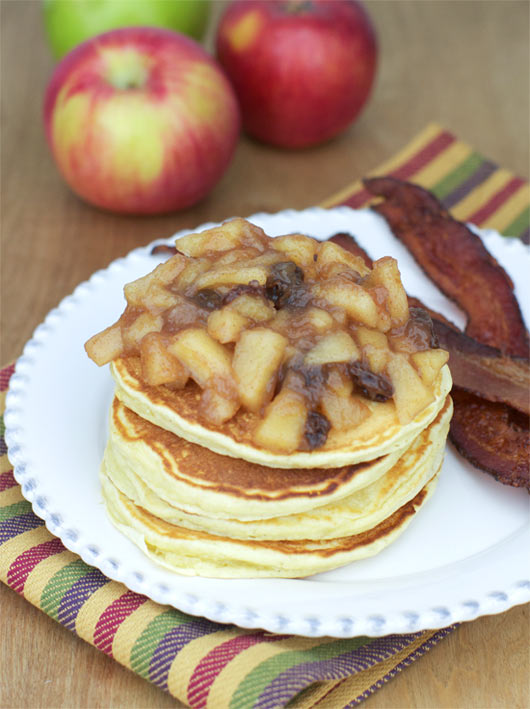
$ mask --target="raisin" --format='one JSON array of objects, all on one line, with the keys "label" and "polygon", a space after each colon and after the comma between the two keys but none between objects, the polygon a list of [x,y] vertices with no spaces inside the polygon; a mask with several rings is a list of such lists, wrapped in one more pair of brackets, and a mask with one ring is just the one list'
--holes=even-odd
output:
[{"label": "raisin", "polygon": [[215,290],[206,288],[196,292],[195,295],[190,299],[201,308],[211,311],[217,309],[222,306],[223,296]]},{"label": "raisin", "polygon": [[438,348],[439,344],[438,339],[435,333],[430,315],[425,309],[418,307],[409,307],[409,320],[403,325],[392,330],[389,334],[391,337],[406,338],[409,343],[409,352],[415,352]]},{"label": "raisin", "polygon": [[433,324],[430,315],[425,309],[416,307],[410,307],[409,312],[410,319],[405,327],[407,336],[416,342],[417,340],[418,349],[434,349],[439,347],[438,339],[434,331]]},{"label": "raisin", "polygon": [[327,379],[327,371],[320,366],[315,366],[311,367],[303,367],[300,371],[304,378],[306,387],[306,395],[311,400],[318,401],[323,387]]},{"label": "raisin", "polygon": [[327,418],[322,414],[316,411],[310,411],[307,417],[305,427],[304,436],[308,445],[311,450],[321,447],[326,441],[331,425]]},{"label": "raisin", "polygon": [[231,289],[224,297],[222,301],[223,306],[230,303],[241,295],[246,294],[254,296],[264,297],[265,295],[263,287],[256,281],[252,281],[248,284],[240,284]]},{"label": "raisin", "polygon": [[349,371],[357,390],[363,396],[371,400],[379,402],[384,402],[393,396],[393,387],[388,377],[383,374],[376,374],[370,370],[360,362],[356,361],[349,365]]},{"label": "raisin", "polygon": [[267,279],[265,289],[267,298],[272,301],[277,310],[289,304],[296,304],[290,301],[294,297],[304,280],[304,274],[301,268],[291,261],[277,263],[272,266],[270,274]]},{"label": "raisin", "polygon": [[301,361],[291,362],[287,367],[284,377],[289,373],[289,387],[296,390],[306,398],[310,407],[317,406],[320,399],[323,388],[327,380],[328,374],[328,369],[319,365],[313,366],[308,366]]}]

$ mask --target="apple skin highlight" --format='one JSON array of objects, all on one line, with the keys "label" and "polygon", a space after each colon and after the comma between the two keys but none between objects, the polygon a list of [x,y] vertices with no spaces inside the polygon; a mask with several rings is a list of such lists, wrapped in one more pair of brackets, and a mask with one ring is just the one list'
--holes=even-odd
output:
[{"label": "apple skin highlight", "polygon": [[221,70],[199,45],[188,38],[166,30],[151,28],[127,28],[109,32],[88,41],[76,48],[59,63],[47,88],[44,104],[44,118],[48,142],[60,172],[73,191],[88,202],[103,209],[130,214],[156,214],[185,208],[196,203],[210,191],[226,170],[236,146],[240,124],[238,106],[233,90]]},{"label": "apple skin highlight", "polygon": [[302,148],[321,143],[337,135],[356,119],[369,97],[375,75],[377,59],[377,44],[374,28],[362,4],[353,0],[315,0],[305,2],[290,0],[235,0],[227,8],[220,21],[217,33],[217,56],[233,85],[240,104],[244,130],[259,140],[279,147]]}]

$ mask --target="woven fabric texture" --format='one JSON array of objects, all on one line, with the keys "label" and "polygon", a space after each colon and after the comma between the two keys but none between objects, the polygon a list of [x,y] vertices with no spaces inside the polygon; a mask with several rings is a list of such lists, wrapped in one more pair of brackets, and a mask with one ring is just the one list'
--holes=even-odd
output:
[{"label": "woven fabric texture", "polygon": [[[0,580],[78,636],[192,708],[271,709],[287,705],[306,709],[318,705],[319,709],[355,706],[449,633],[454,628],[378,638],[360,637],[349,639],[313,638],[279,635],[218,624],[158,604],[105,577],[99,570],[89,566],[48,532],[42,520],[34,514],[15,480],[3,437],[4,427],[0,418]],[[528,183],[486,159],[442,127],[432,123],[394,157],[370,173],[374,175],[388,174],[412,181],[432,190],[457,218],[529,241],[530,197]],[[355,208],[363,206],[370,197],[357,181],[324,202],[323,206],[348,205]],[[4,410],[5,395],[14,366],[10,365],[0,371],[0,412]]]}]

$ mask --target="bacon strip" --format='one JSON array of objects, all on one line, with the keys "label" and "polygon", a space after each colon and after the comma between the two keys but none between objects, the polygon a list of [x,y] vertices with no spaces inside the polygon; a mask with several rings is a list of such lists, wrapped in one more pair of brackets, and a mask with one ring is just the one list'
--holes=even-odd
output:
[{"label": "bacon strip", "polygon": [[[460,331],[440,314],[427,308],[420,300],[409,296],[409,305],[426,309],[431,316],[435,333],[439,340],[439,344],[450,352],[449,364],[454,382],[451,394],[455,406],[450,431],[450,438],[460,454],[477,467],[491,474],[501,483],[530,489],[529,473],[530,443],[528,414],[529,404],[529,391],[528,387],[529,367],[526,361],[503,357],[498,349],[482,344]],[[370,268],[373,261],[351,235],[340,233],[329,239],[362,258]]]},{"label": "bacon strip", "polygon": [[530,474],[529,470],[530,452],[529,419],[525,415],[504,404],[488,402],[455,386],[451,394],[454,404],[454,411],[451,423],[450,437],[457,450],[474,465],[491,474],[501,483],[530,489]]},{"label": "bacon strip", "polygon": [[159,244],[152,247],[151,251],[151,255],[165,254],[169,255],[173,255],[177,253],[177,249],[175,245]]},{"label": "bacon strip", "polygon": [[469,392],[493,402],[502,402],[527,415],[530,415],[530,370],[527,361],[504,357],[499,350],[480,343],[438,319],[433,318],[433,327],[440,346],[448,351],[450,355],[449,363],[454,385]]},{"label": "bacon strip", "polygon": [[384,201],[374,205],[373,209],[385,218],[396,237],[400,239],[433,282],[465,311],[468,317],[466,333],[480,342],[499,348],[505,354],[515,357],[529,358],[528,334],[513,289],[513,283],[504,270],[488,252],[481,239],[464,224],[453,219],[440,202],[429,192],[418,186],[389,177],[365,179],[365,187],[373,195],[383,197]]}]

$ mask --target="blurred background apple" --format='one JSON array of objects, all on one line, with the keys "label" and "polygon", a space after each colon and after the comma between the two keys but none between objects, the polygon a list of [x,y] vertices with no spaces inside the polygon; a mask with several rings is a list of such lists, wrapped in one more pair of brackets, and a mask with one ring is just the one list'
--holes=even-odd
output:
[{"label": "blurred background apple", "polygon": [[353,0],[236,0],[230,4],[221,18],[217,32],[217,56],[233,84],[240,103],[243,126],[248,133],[261,141],[282,147],[297,148],[318,144],[340,133],[356,118],[368,99],[375,75],[377,52],[375,32],[371,20],[361,3]]},{"label": "blurred background apple", "polygon": [[89,203],[108,210],[134,214],[153,214],[180,209],[194,204],[209,192],[224,172],[233,154],[239,133],[239,111],[233,90],[215,61],[193,40],[171,31],[154,28],[124,28],[109,32],[88,40],[64,57],[55,70],[45,94],[44,115],[47,138],[58,168],[72,189]]},{"label": "blurred background apple", "polygon": [[43,7],[45,28],[54,57],[60,58],[80,43],[89,38],[112,29],[129,26],[151,26],[171,29],[201,40],[207,25],[211,7],[209,0],[44,0]]}]

